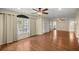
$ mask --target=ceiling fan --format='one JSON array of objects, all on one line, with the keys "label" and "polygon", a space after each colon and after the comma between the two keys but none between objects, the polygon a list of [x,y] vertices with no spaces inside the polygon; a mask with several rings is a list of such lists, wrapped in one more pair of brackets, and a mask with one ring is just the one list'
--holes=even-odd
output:
[{"label": "ceiling fan", "polygon": [[41,8],[33,9],[35,8],[32,9],[37,12],[33,13],[34,14],[40,15],[47,14],[48,14],[47,10],[49,9],[45,8],[46,9]]},{"label": "ceiling fan", "polygon": [[57,18],[57,21],[60,22],[64,22],[64,18]]}]

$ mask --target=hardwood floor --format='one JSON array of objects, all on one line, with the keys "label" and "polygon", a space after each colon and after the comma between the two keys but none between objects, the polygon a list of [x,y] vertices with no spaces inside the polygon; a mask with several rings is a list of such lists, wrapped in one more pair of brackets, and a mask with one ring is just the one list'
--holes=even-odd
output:
[{"label": "hardwood floor", "polygon": [[79,48],[78,41],[74,33],[72,32],[58,31],[54,30],[50,32],[45,34],[36,36],[30,37],[27,38],[13,43],[9,44],[8,44],[1,46],[1,50],[4,51],[79,51]]}]

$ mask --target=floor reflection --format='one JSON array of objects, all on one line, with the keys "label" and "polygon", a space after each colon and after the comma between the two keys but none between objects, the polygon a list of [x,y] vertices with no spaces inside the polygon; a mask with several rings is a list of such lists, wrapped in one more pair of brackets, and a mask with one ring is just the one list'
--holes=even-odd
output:
[{"label": "floor reflection", "polygon": [[77,50],[78,52],[79,48],[77,38],[76,38],[74,33],[72,32],[60,31],[55,30],[51,31],[51,32],[36,36],[27,38],[13,43],[1,46],[0,45],[1,50],[6,51],[70,51]]},{"label": "floor reflection", "polygon": [[54,30],[53,33],[53,40],[56,40],[57,38],[57,30]]},{"label": "floor reflection", "polygon": [[74,33],[72,32],[69,33],[69,38],[71,42],[75,39]]}]

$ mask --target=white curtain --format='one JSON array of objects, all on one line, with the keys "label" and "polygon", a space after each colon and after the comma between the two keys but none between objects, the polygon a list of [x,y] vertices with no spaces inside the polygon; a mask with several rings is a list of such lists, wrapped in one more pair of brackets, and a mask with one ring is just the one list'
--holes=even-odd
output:
[{"label": "white curtain", "polygon": [[3,14],[0,14],[0,45],[3,44]]},{"label": "white curtain", "polygon": [[12,42],[16,40],[17,39],[17,35],[15,34],[17,34],[16,29],[16,15],[11,14],[7,14],[3,13],[4,14],[0,14],[0,45],[3,44]]}]

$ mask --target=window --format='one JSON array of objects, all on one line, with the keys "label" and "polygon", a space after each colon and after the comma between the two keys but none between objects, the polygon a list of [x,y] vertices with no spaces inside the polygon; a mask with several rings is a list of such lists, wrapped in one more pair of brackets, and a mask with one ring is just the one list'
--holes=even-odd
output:
[{"label": "window", "polygon": [[28,22],[28,18],[22,17],[17,17],[17,34],[20,35],[28,32],[29,28]]}]

